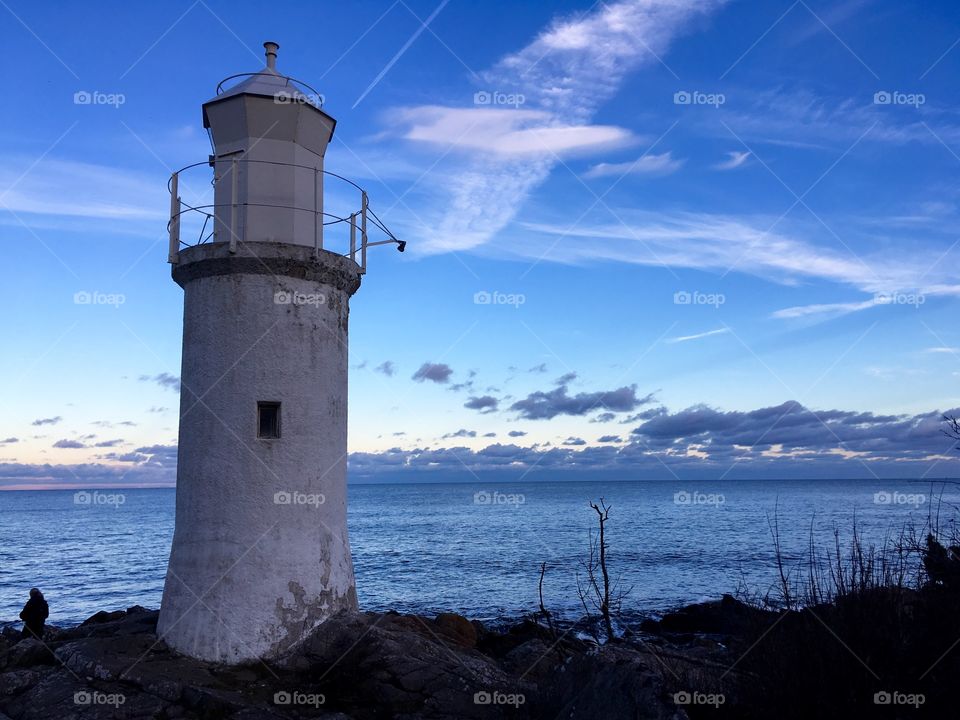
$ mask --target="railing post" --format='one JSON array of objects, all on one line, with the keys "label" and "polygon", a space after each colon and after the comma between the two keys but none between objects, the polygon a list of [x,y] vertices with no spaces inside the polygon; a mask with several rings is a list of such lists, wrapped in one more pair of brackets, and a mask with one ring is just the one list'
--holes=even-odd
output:
[{"label": "railing post", "polygon": [[361,191],[362,196],[361,211],[361,274],[365,274],[367,261],[367,211],[368,199],[366,191]]},{"label": "railing post", "polygon": [[314,167],[314,257],[318,257],[320,246],[320,241],[319,228],[320,226],[318,208],[319,169]]},{"label": "railing post", "polygon": [[238,226],[237,222],[238,214],[237,208],[238,208],[237,198],[238,192],[238,160],[234,156],[231,161],[231,219],[229,249],[230,253],[235,253],[237,248],[237,236]]},{"label": "railing post", "polygon": [[168,263],[174,264],[178,264],[179,246],[180,212],[180,199],[178,193],[178,173],[174,172],[171,177],[170,188],[171,197],[170,212],[169,235]]},{"label": "railing post", "polygon": [[349,218],[350,224],[350,259],[356,262],[356,232],[357,228],[356,221],[356,213],[352,213]]}]

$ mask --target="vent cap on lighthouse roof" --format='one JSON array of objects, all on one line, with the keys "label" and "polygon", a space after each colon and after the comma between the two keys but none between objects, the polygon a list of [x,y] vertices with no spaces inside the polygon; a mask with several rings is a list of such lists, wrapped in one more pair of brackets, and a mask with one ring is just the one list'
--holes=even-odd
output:
[{"label": "vent cap on lighthouse roof", "polygon": [[[268,138],[295,142],[322,156],[335,128],[336,120],[321,109],[322,97],[305,83],[279,73],[276,68],[278,44],[270,41],[264,43],[266,63],[264,68],[254,73],[244,73],[228,77],[218,85],[216,96],[203,105],[203,125],[211,130],[218,154],[247,149],[242,146],[247,138]],[[241,77],[245,79],[227,88],[223,87],[228,81]]]}]

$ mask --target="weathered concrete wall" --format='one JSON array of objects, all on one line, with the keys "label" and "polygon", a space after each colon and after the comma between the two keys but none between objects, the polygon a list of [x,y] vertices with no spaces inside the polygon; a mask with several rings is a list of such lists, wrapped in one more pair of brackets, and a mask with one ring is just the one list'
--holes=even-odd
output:
[{"label": "weathered concrete wall", "polygon": [[[176,526],[157,633],[175,650],[206,660],[232,663],[280,654],[333,612],[358,606],[346,524],[348,302],[360,283],[355,263],[327,252],[313,261],[310,248],[275,243],[245,244],[232,256],[223,243],[198,246],[182,252],[173,276],[185,290]],[[257,437],[257,401],[281,402],[281,438],[265,440]]]}]

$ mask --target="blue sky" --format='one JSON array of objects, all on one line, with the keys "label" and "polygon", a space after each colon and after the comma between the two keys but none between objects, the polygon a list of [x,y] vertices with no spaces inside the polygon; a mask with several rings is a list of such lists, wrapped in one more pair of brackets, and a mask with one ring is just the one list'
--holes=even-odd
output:
[{"label": "blue sky", "polygon": [[350,470],[354,479],[449,478],[494,472],[499,477],[769,477],[852,476],[943,477],[957,472],[949,442],[939,434],[938,416],[959,406],[960,334],[956,326],[960,125],[953,81],[960,69],[960,14],[951,2],[924,2],[922,9],[887,0],[770,2],[667,0],[533,3],[497,2],[216,3],[43,5],[2,0],[0,34],[8,57],[0,145],[0,235],[5,253],[3,386],[0,419],[0,485],[174,482],[182,296],[165,265],[169,171],[205,159],[210,150],[199,111],[223,77],[261,68],[263,40],[280,42],[278,69],[317,88],[339,125],[325,163],[369,189],[372,207],[409,246],[403,255],[381,248],[351,305]]}]

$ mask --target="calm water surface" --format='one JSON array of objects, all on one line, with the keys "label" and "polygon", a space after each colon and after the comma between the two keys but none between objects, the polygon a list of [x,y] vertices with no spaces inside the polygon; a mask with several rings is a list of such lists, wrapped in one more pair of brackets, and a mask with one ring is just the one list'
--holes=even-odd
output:
[{"label": "calm water surface", "polygon": [[[595,516],[586,503],[603,495],[612,506],[609,523],[610,565],[625,587],[633,587],[626,604],[636,611],[652,613],[735,590],[742,579],[761,593],[771,587],[775,578],[768,516],[777,510],[783,548],[799,556],[806,552],[811,528],[821,545],[831,545],[834,526],[847,538],[854,518],[868,540],[878,544],[910,522],[920,528],[937,508],[942,486],[904,481],[730,481],[681,484],[675,481],[490,484],[483,487],[465,484],[356,485],[349,488],[349,525],[360,603],[364,609],[432,612],[450,610],[481,619],[518,615],[536,608],[539,563],[549,563],[544,596],[549,607],[574,617],[579,607],[574,574],[586,552]],[[174,490],[124,490],[121,506],[76,504],[73,491],[0,492],[0,620],[15,620],[31,586],[41,586],[51,606],[51,624],[76,624],[98,610],[159,605],[174,523]],[[946,486],[941,515],[948,518],[960,498],[955,486]],[[875,502],[876,493],[887,493],[892,502]]]}]

